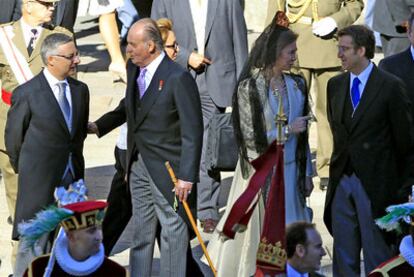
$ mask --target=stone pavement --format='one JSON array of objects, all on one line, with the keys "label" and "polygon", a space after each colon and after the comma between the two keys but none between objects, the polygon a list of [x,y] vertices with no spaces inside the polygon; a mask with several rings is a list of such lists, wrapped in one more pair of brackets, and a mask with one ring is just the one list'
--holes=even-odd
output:
[{"label": "stone pavement", "polygon": [[[109,58],[103,43],[97,27],[97,19],[89,17],[80,17],[75,28],[78,46],[81,53],[81,61],[78,78],[88,84],[91,96],[90,111],[90,120],[93,121],[106,112],[113,109],[124,95],[125,85],[112,83],[112,77],[107,70],[109,63]],[[95,136],[89,136],[85,143],[86,181],[89,188],[91,197],[105,199],[107,194],[114,171],[113,166],[114,162],[113,151],[118,132],[117,130],[100,139]],[[7,210],[3,184],[1,182],[0,187],[0,258],[2,262],[0,266],[0,277],[8,276],[11,272],[10,258],[11,248],[10,241],[11,227],[7,222]],[[332,239],[325,228],[322,219],[325,194],[317,188],[317,179],[315,179],[315,190],[310,198],[309,203],[314,212],[314,221],[321,233],[328,252],[322,262],[322,272],[331,277],[331,265]],[[113,259],[128,267],[128,252],[127,250],[113,256]],[[129,235],[128,228],[125,234],[114,250],[120,251],[128,247]],[[156,248],[154,255],[153,276],[159,276],[159,252]],[[231,181],[228,178],[223,187],[220,199],[224,206]],[[195,239],[192,243],[194,256],[200,257],[202,253],[201,248]],[[313,126],[311,137],[311,147],[315,149],[316,138]],[[257,37],[258,33],[249,33],[249,41],[251,42]],[[208,267],[204,265],[203,270],[207,276],[212,276]],[[202,233],[204,240],[208,241],[210,235]],[[231,177],[231,174],[226,174],[222,177]]]}]

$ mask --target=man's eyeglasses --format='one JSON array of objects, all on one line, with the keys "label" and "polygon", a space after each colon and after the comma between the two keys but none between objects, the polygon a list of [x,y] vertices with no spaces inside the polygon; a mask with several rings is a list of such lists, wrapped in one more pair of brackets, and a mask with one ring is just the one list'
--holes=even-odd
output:
[{"label": "man's eyeglasses", "polygon": [[29,1],[27,2],[37,3],[41,5],[42,5],[48,9],[49,8],[56,7],[57,2],[45,2],[37,0],[32,0],[34,1]]},{"label": "man's eyeglasses", "polygon": [[339,52],[340,52],[342,53],[347,51],[353,48],[354,47],[346,46],[340,46],[338,45],[337,47]]},{"label": "man's eyeglasses", "polygon": [[78,52],[76,53],[68,56],[59,54],[52,55],[54,56],[61,57],[66,59],[70,61],[73,61],[79,58],[80,57],[80,53]]},{"label": "man's eyeglasses", "polygon": [[177,49],[178,48],[178,44],[176,43],[175,43],[171,45],[165,45],[165,48]]}]

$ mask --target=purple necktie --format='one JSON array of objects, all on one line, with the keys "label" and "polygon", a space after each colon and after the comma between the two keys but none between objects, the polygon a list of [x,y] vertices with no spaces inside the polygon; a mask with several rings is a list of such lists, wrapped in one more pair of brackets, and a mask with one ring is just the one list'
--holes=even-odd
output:
[{"label": "purple necktie", "polygon": [[144,96],[146,84],[145,80],[145,76],[147,69],[145,68],[141,68],[140,73],[137,79],[137,83],[139,91],[140,99]]}]

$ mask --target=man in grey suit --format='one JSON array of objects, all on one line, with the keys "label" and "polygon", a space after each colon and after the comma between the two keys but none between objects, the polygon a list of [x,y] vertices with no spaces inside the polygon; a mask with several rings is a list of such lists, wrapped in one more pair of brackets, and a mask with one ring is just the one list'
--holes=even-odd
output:
[{"label": "man in grey suit", "polygon": [[197,201],[198,216],[204,227],[204,232],[212,232],[215,228],[218,219],[217,202],[219,192],[220,172],[208,172],[204,159],[206,151],[207,129],[209,121],[214,114],[224,112],[225,108],[231,105],[232,95],[235,88],[237,79],[247,58],[247,32],[243,13],[239,0],[201,0],[197,1],[179,0],[154,0],[152,6],[151,17],[156,20],[162,17],[166,17],[172,20],[174,30],[179,48],[176,62],[188,69],[196,80],[201,100],[204,127],[203,146],[200,170],[200,183],[198,184]]},{"label": "man in grey suit", "polygon": [[[5,135],[6,149],[14,170],[18,175],[18,190],[13,231],[13,239],[18,239],[17,227],[20,222],[32,219],[40,210],[54,202],[54,192],[56,187],[61,186],[67,187],[75,180],[84,178],[83,144],[87,134],[87,125],[89,113],[89,91],[86,84],[69,77],[75,73],[77,64],[79,64],[79,54],[72,38],[64,34],[57,33],[49,35],[44,41],[41,50],[42,59],[47,68],[30,80],[15,89],[12,95],[12,104],[8,113]],[[21,276],[31,260],[31,254],[20,248],[16,260],[14,275]]]},{"label": "man in grey suit", "polygon": [[407,21],[410,15],[410,13],[414,11],[414,0],[396,0],[392,1],[386,0],[376,0],[374,7],[374,13],[372,29],[380,33],[382,48],[385,57],[401,52],[409,46],[409,41],[406,34],[407,30]]}]

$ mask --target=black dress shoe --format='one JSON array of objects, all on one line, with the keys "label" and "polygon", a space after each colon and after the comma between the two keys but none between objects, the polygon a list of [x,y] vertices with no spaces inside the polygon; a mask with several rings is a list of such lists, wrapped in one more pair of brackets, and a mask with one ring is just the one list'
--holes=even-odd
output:
[{"label": "black dress shoe", "polygon": [[321,191],[323,191],[327,190],[328,185],[329,181],[329,178],[320,178],[320,180],[319,187]]}]

